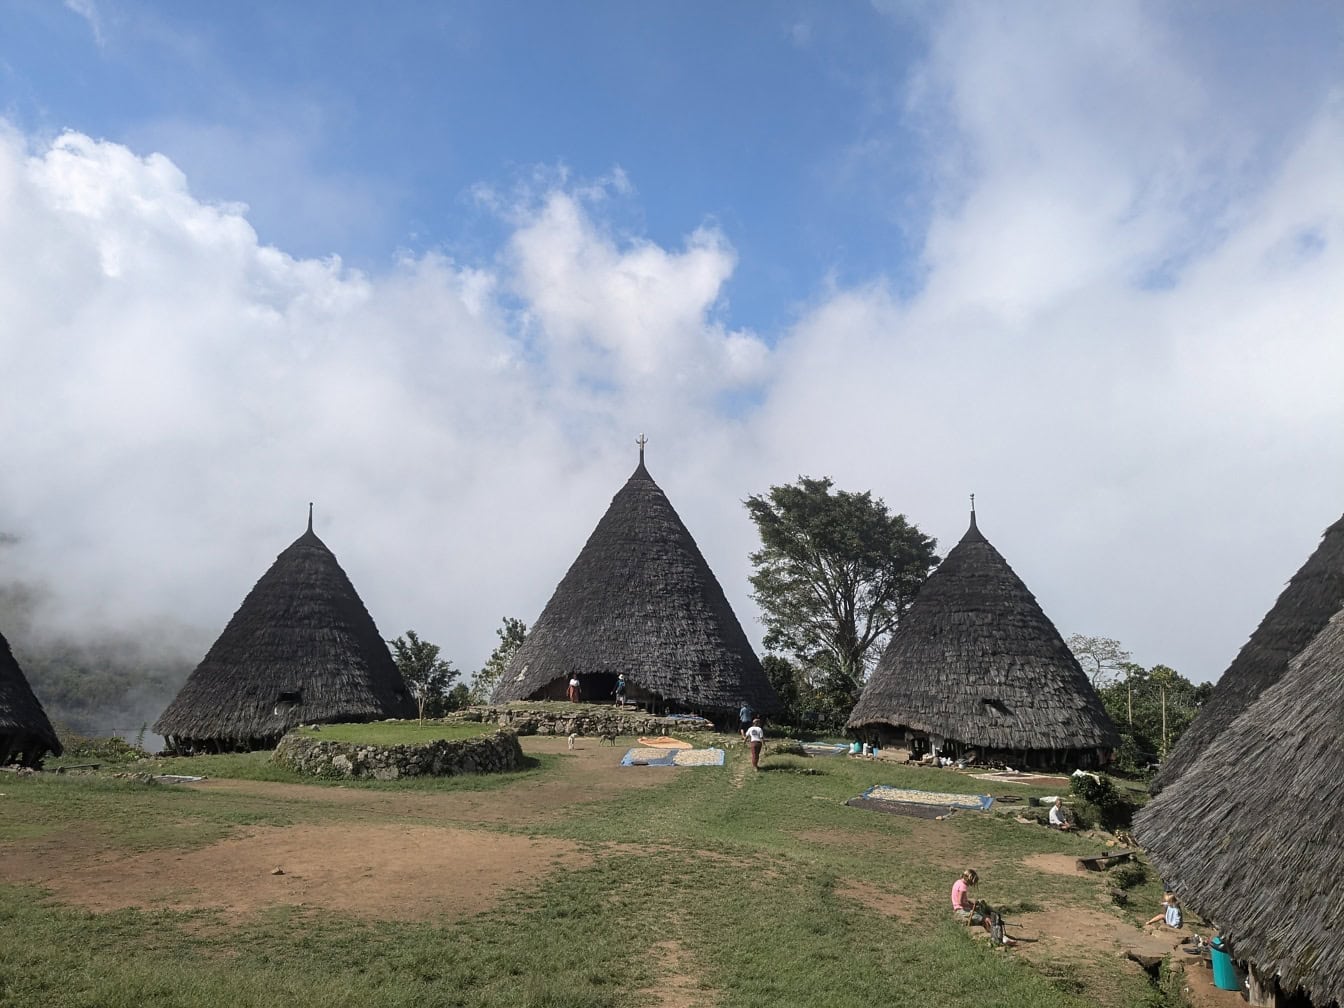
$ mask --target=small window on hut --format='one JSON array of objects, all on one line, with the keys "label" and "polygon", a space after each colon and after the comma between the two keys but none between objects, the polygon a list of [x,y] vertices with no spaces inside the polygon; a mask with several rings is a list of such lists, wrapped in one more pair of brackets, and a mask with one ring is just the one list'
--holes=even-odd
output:
[{"label": "small window on hut", "polygon": [[274,713],[278,715],[299,705],[301,701],[301,690],[280,691],[276,697]]},{"label": "small window on hut", "polygon": [[982,702],[991,713],[1005,716],[1009,716],[1011,713],[1009,709],[1002,701],[992,698],[982,698]]}]

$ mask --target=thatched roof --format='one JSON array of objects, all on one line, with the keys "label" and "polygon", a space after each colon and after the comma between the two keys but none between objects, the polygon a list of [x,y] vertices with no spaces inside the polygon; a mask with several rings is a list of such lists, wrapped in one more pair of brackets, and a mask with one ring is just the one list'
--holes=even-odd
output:
[{"label": "thatched roof", "polygon": [[1199,759],[1138,814],[1132,831],[1182,901],[1216,924],[1229,941],[1235,958],[1250,961],[1265,978],[1277,974],[1283,990],[1304,989],[1316,1006],[1344,1002],[1344,891],[1337,882],[1344,873],[1344,835],[1340,829],[1340,810],[1344,805],[1344,750],[1339,746],[1344,714],[1344,615],[1342,611],[1290,662],[1283,676],[1208,744]]},{"label": "thatched roof", "polygon": [[1154,794],[1175,781],[1191,766],[1215,736],[1224,729],[1266,690],[1281,678],[1290,660],[1302,650],[1344,604],[1344,516],[1325,531],[1318,547],[1290,581],[1266,616],[1217,682],[1214,692],[1163,763],[1151,786]]},{"label": "thatched roof", "polygon": [[284,732],[301,723],[357,722],[415,716],[415,705],[379,631],[336,558],[312,530],[311,517],[307,531],[281,553],[245,599],[224,630],[152,729],[181,749],[253,749],[271,747]]},{"label": "thatched roof", "polygon": [[744,701],[765,714],[779,709],[779,701],[719,584],[671,503],[646,470],[641,453],[641,462],[614,499],[499,680],[493,698],[496,702],[537,697],[570,675],[611,677],[623,673],[634,695],[644,691],[672,705],[698,711],[735,711]]},{"label": "thatched roof", "polygon": [[64,750],[45,712],[30,687],[4,636],[0,633],[0,763],[16,761],[28,765],[38,762],[46,751],[58,757]]},{"label": "thatched roof", "polygon": [[1026,753],[1115,748],[1120,739],[1082,668],[1022,581],[979,530],[972,512],[969,529],[925,583],[908,612],[903,617],[847,722],[852,730],[881,725],[935,735],[969,746]]}]

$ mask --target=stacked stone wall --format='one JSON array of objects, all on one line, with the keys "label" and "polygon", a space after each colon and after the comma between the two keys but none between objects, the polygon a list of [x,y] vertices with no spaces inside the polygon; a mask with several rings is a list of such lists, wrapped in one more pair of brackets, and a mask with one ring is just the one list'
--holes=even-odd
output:
[{"label": "stacked stone wall", "polygon": [[418,744],[382,745],[322,740],[294,733],[283,736],[273,756],[277,763],[304,775],[330,779],[356,779],[397,780],[405,777],[442,776],[503,772],[516,769],[522,764],[523,758],[516,730],[503,729],[469,739],[441,740]]},{"label": "stacked stone wall", "polygon": [[588,707],[556,702],[554,710],[533,706],[493,705],[468,708],[453,715],[448,720],[492,723],[522,735],[550,735],[595,737],[605,734],[620,736],[657,736],[709,730],[714,728],[708,720],[654,716],[644,712],[609,706]]}]

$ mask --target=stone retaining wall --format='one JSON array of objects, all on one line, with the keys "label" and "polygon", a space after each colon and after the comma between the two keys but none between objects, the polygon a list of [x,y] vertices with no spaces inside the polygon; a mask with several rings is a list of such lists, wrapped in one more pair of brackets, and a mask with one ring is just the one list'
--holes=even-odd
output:
[{"label": "stone retaining wall", "polygon": [[451,720],[491,723],[513,730],[519,735],[566,735],[573,734],[589,737],[610,734],[621,736],[657,736],[695,731],[713,730],[709,721],[661,717],[634,710],[625,710],[612,706],[595,706],[590,708],[557,702],[558,710],[539,709],[535,707],[485,706],[468,708],[451,716]]},{"label": "stone retaining wall", "polygon": [[428,743],[385,746],[350,742],[328,741],[291,733],[282,738],[274,754],[276,762],[301,774],[324,778],[368,778],[380,780],[395,780],[403,777],[440,776],[502,772],[519,768],[523,759],[516,730],[502,729],[495,732],[465,739],[432,741]]}]

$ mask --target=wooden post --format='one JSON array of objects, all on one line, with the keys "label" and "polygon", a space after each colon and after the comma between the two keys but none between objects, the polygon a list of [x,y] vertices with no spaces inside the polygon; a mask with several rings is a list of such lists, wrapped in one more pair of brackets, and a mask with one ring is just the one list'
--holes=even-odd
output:
[{"label": "wooden post", "polygon": [[1248,990],[1247,995],[1250,1004],[1259,1008],[1276,1008],[1277,1002],[1277,987],[1274,977],[1265,977],[1259,973],[1254,965],[1247,963]]},{"label": "wooden post", "polygon": [[1161,685],[1162,731],[1162,756],[1165,760],[1168,746],[1167,739],[1167,720],[1166,697],[1166,690],[1165,685]]}]

